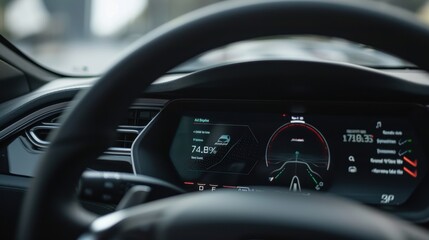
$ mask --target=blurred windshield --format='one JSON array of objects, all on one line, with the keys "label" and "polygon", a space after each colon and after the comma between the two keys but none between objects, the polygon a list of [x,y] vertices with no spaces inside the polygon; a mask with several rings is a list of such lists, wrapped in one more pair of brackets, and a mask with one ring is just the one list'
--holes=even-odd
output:
[{"label": "blurred windshield", "polygon": [[[102,73],[115,62],[116,57],[127,47],[149,31],[170,20],[188,12],[221,0],[0,0],[0,34],[9,40],[23,52],[42,65],[53,70],[69,75],[97,75]],[[338,61],[377,67],[400,67],[409,66],[405,62],[383,53],[368,48],[364,46],[337,39],[324,38],[311,36],[293,37],[280,37],[251,40],[232,44],[205,54],[178,67],[175,71],[190,71],[227,62],[272,58],[279,59],[294,59]],[[401,7],[416,14],[420,19],[429,23],[429,0],[378,0]]]}]

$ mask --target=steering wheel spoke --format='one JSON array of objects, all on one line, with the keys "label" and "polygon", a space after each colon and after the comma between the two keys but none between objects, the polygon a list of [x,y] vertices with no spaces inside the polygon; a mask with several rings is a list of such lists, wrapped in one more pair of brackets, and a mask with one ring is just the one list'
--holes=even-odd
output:
[{"label": "steering wheel spoke", "polygon": [[79,239],[82,240],[94,240],[113,239],[117,238],[122,239],[154,239],[154,231],[155,227],[161,220],[167,208],[173,204],[172,199],[166,199],[117,211],[107,215],[98,218],[92,222],[88,229]]},{"label": "steering wheel spoke", "polygon": [[312,239],[316,236],[322,239],[427,239],[427,232],[423,230],[417,230],[404,221],[393,219],[388,215],[375,212],[370,208],[344,199],[320,194],[315,192],[310,195],[292,193],[276,188],[267,188],[262,192],[239,192],[231,190],[220,190],[215,192],[193,193],[166,199],[134,207],[116,212],[99,218],[92,223],[89,229],[80,239],[84,240],[89,239],[98,240],[119,238],[124,239],[179,239],[198,240],[202,239],[213,240],[224,239],[228,240],[243,239],[285,239],[289,238]]}]

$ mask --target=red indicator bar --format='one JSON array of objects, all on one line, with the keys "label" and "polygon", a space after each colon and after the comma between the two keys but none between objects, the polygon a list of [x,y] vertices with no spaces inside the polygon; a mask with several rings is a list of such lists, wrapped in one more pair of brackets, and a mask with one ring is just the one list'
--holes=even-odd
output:
[{"label": "red indicator bar", "polygon": [[229,188],[234,189],[238,187],[234,186],[223,185],[224,188]]},{"label": "red indicator bar", "polygon": [[405,156],[403,156],[403,160],[410,164],[411,166],[416,167],[417,167],[417,160],[415,160],[413,161]]},{"label": "red indicator bar", "polygon": [[194,185],[194,183],[192,182],[184,182],[185,185]]},{"label": "red indicator bar", "polygon": [[417,176],[417,170],[412,171],[407,168],[408,167],[403,167],[403,170],[407,173],[414,178],[418,177]]}]

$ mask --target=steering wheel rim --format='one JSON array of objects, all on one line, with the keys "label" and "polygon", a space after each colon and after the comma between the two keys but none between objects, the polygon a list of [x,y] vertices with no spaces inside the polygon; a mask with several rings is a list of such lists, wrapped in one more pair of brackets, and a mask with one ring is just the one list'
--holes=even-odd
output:
[{"label": "steering wheel rim", "polygon": [[104,151],[114,139],[115,129],[130,104],[150,84],[169,70],[188,59],[211,49],[236,41],[265,36],[289,34],[312,34],[343,38],[384,50],[415,64],[429,72],[429,62],[424,54],[429,52],[429,30],[410,15],[391,7],[375,5],[368,6],[357,3],[345,3],[334,1],[292,1],[270,0],[268,1],[237,1],[221,3],[198,11],[178,19],[145,36],[128,55],[120,61],[91,88],[78,96],[60,129],[56,134],[49,149],[44,155],[25,199],[19,223],[18,234],[19,239],[39,239],[53,237],[63,239],[75,238],[87,229],[96,216],[84,210],[79,204],[74,190],[82,173],[87,165]]}]

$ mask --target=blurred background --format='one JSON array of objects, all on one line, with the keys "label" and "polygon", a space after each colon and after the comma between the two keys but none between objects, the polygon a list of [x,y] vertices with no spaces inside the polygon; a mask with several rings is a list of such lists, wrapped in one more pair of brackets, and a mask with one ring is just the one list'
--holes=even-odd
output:
[{"label": "blurred background", "polygon": [[[98,75],[107,69],[115,60],[119,53],[149,31],[170,20],[195,9],[217,2],[222,0],[0,0],[0,34],[10,41],[23,52],[42,65],[50,69],[69,75]],[[248,41],[232,44],[206,54],[179,67],[175,71],[187,71],[221,63],[221,62],[270,58],[314,59],[349,62],[363,65],[387,67],[403,67],[409,64],[391,56],[373,50],[367,47],[342,40],[308,36],[301,37],[277,37]],[[379,0],[378,1],[398,6],[411,12],[423,21],[429,22],[429,0]]]}]

